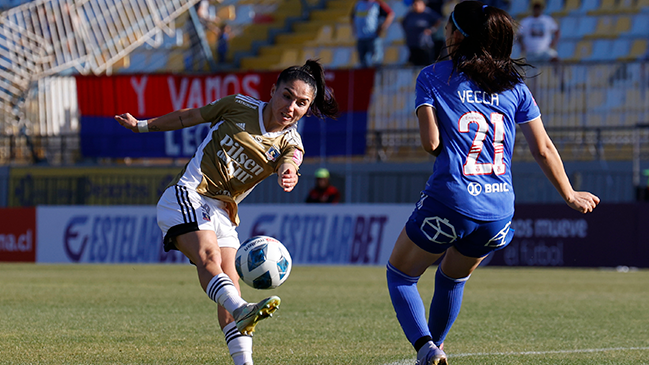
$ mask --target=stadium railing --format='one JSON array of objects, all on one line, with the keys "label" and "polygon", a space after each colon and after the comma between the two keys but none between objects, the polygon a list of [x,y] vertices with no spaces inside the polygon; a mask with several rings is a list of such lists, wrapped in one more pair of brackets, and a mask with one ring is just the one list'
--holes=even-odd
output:
[{"label": "stadium railing", "polygon": [[[621,189],[630,190],[639,183],[639,170],[648,168],[649,156],[649,70],[643,62],[621,63],[608,63],[544,65],[530,71],[536,76],[529,79],[528,83],[541,109],[544,121],[551,137],[557,145],[566,163],[582,164],[587,162],[605,166],[619,162],[625,166],[624,172],[614,176],[624,176],[624,182],[620,182]],[[115,160],[88,161],[81,155],[78,124],[79,112],[76,101],[76,85],[74,77],[51,77],[42,79],[25,109],[31,122],[37,124],[36,133],[27,131],[13,136],[4,135],[0,140],[0,165],[27,166],[38,164],[53,166],[68,166],[83,163],[95,165],[123,163]],[[402,67],[377,69],[371,102],[368,112],[366,155],[352,160],[363,164],[404,165],[430,164],[431,158],[422,152],[419,142],[417,121],[414,115],[414,87],[419,68]],[[520,132],[515,145],[514,162],[525,163],[532,161]],[[633,194],[625,193],[615,199],[633,199]],[[339,172],[339,176],[349,177],[345,167]],[[358,85],[359,90],[364,90],[364,85]],[[326,163],[337,163],[334,158]]]}]

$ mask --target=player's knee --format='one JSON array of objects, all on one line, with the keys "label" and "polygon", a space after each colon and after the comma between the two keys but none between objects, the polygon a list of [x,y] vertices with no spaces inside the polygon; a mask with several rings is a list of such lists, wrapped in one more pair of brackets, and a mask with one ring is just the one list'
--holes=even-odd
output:
[{"label": "player's knee", "polygon": [[198,256],[199,256],[198,262],[195,262],[196,265],[207,269],[211,268],[215,266],[221,268],[222,260],[219,248],[206,247],[201,249]]}]

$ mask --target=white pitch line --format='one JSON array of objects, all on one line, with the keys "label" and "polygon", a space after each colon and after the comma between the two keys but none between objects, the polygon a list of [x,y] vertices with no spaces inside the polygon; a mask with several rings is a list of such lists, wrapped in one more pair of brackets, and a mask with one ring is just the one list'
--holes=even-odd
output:
[{"label": "white pitch line", "polygon": [[[649,347],[617,347],[615,348],[585,349],[565,350],[541,351],[508,352],[476,353],[471,353],[449,354],[448,358],[463,357],[497,356],[536,355],[559,354],[584,353],[606,352],[613,351],[644,351],[649,350]],[[413,358],[414,359],[406,359],[399,361],[386,364],[384,365],[410,365],[417,360]]]}]

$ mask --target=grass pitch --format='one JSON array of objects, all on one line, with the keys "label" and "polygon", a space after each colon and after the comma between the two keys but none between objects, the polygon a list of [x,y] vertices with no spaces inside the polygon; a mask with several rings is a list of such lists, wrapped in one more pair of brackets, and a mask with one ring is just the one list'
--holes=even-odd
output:
[{"label": "grass pitch", "polygon": [[[216,306],[200,289],[193,266],[59,265],[0,264],[0,364],[232,364],[216,319]],[[649,364],[649,270],[624,273],[592,269],[535,269],[479,268],[467,284],[462,311],[445,344],[450,364]],[[324,267],[294,267],[290,279],[281,287],[272,291],[258,291],[242,285],[244,298],[254,302],[274,293],[282,298],[282,306],[275,316],[259,324],[254,339],[254,364],[318,364],[329,365],[352,364],[414,364],[414,352],[399,327],[388,297],[384,267]],[[418,286],[426,304],[432,297],[434,273],[433,268],[422,277]]]}]

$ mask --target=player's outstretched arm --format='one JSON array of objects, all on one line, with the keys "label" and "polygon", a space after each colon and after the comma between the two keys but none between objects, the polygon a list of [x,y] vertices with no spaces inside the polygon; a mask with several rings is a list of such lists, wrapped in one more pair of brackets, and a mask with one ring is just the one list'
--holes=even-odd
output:
[{"label": "player's outstretched arm", "polygon": [[194,109],[183,109],[169,113],[160,117],[144,120],[139,120],[135,118],[129,113],[121,114],[114,117],[122,126],[136,133],[142,133],[152,131],[170,131],[185,128],[206,122],[201,115],[200,110],[196,108]]},{"label": "player's outstretched arm", "polygon": [[556,148],[546,132],[540,117],[526,123],[520,125],[521,129],[528,143],[531,152],[544,173],[570,207],[582,213],[589,213],[599,204],[600,200],[598,197],[588,192],[580,191],[574,191],[570,182],[565,172],[561,158]]},{"label": "player's outstretched arm", "polygon": [[285,192],[291,192],[296,185],[298,181],[298,177],[296,169],[294,165],[290,163],[283,163],[278,170],[278,184],[283,188]]}]

